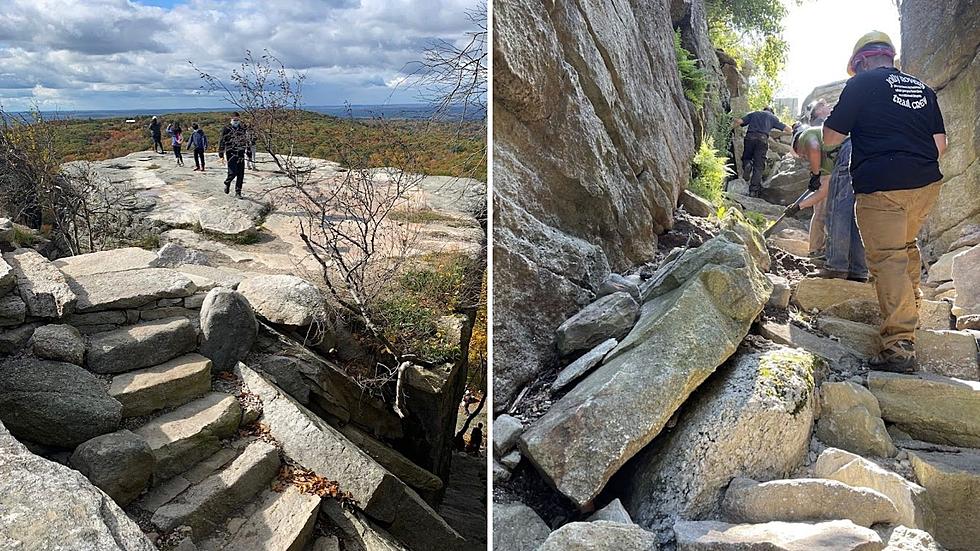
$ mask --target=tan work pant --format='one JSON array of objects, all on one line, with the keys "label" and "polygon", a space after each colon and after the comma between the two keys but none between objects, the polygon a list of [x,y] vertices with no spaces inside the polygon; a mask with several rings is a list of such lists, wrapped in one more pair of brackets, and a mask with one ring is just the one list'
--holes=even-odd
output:
[{"label": "tan work pant", "polygon": [[856,194],[856,217],[861,236],[865,246],[867,261],[870,273],[873,278],[882,317],[880,332],[881,345],[883,350],[902,340],[914,341],[914,334],[918,319],[918,297],[922,295],[919,288],[921,272],[921,258],[916,237],[925,219],[935,204],[942,184],[934,183],[918,189],[884,191],[867,194]]},{"label": "tan work pant", "polygon": [[813,253],[824,250],[826,238],[826,207],[827,201],[824,199],[814,205],[810,225],[808,237],[809,245],[809,253]]}]

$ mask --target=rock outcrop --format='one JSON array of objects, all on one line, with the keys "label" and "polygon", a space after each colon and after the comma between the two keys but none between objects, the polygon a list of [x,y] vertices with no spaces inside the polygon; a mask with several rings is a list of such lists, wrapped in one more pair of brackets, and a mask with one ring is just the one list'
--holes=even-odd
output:
[{"label": "rock outcrop", "polygon": [[694,152],[692,112],[684,95],[676,68],[670,2],[616,0],[609,4],[565,3],[548,6],[534,2],[511,2],[494,4],[494,169],[495,355],[495,409],[504,409],[524,383],[555,362],[554,329],[586,303],[612,269],[647,260],[655,253],[656,234],[672,226],[672,211],[689,176],[689,164]]}]

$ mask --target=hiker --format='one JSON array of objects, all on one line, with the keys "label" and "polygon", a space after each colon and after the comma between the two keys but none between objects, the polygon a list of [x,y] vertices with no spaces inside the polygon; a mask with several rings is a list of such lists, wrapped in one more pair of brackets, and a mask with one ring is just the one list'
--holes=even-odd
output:
[{"label": "hiker", "polygon": [[195,122],[192,126],[193,131],[188,143],[189,148],[193,149],[195,167],[194,171],[205,171],[205,151],[208,146],[208,140],[202,128]]},{"label": "hiker", "polygon": [[219,144],[218,154],[220,159],[226,159],[227,163],[228,175],[224,182],[224,193],[229,194],[232,180],[236,181],[235,191],[238,198],[242,197],[241,193],[243,184],[245,167],[245,159],[246,151],[249,147],[249,132],[245,125],[241,123],[239,113],[234,111],[229,124],[223,128]]},{"label": "hiker", "polygon": [[916,77],[903,73],[894,67],[895,48],[886,33],[874,31],[861,37],[854,46],[847,68],[850,75],[838,103],[823,126],[824,144],[840,144],[850,134],[852,148],[850,170],[855,197],[857,224],[865,246],[867,263],[873,279],[882,318],[880,330],[880,351],[869,360],[872,369],[906,373],[915,372],[915,329],[917,325],[920,292],[921,258],[916,237],[939,195],[942,177],[938,162],[947,145],[944,123],[935,92]]},{"label": "hiker", "polygon": [[742,157],[744,179],[749,182],[749,197],[758,197],[761,193],[761,185],[768,146],[769,133],[774,129],[778,129],[784,132],[790,131],[788,127],[775,116],[771,107],[767,107],[760,111],[751,112],[733,121],[733,126],[747,126],[747,132],[743,142],[743,152]]},{"label": "hiker", "polygon": [[[153,116],[150,125],[148,126],[154,143],[154,153],[166,154],[162,142],[161,124],[158,120],[157,116]],[[159,150],[157,149],[159,145]]]},{"label": "hiker", "polygon": [[[809,258],[816,263],[825,262],[826,242],[826,226],[827,200],[825,199],[814,204],[810,223],[808,240]],[[817,99],[808,106],[807,115],[808,124],[812,127],[821,125],[832,110],[823,99]]]},{"label": "hiker", "polygon": [[182,130],[178,121],[167,126],[167,132],[170,137],[171,135],[173,152],[177,161],[177,166],[184,166],[181,152],[183,141]]},{"label": "hiker", "polygon": [[482,446],[483,436],[483,424],[479,423],[477,427],[474,427],[471,431],[469,442],[467,446],[467,451],[473,455],[479,454]]}]

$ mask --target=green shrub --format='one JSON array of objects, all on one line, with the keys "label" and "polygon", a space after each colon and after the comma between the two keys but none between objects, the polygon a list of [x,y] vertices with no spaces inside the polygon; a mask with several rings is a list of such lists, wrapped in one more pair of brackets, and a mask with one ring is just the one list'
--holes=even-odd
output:
[{"label": "green shrub", "polygon": [[697,65],[695,57],[681,45],[681,36],[679,30],[675,30],[674,42],[677,66],[681,76],[681,81],[685,96],[689,100],[699,109],[703,108],[707,89],[707,80],[705,74]]},{"label": "green shrub", "polygon": [[719,156],[718,152],[714,147],[714,139],[708,135],[702,142],[692,162],[692,178],[689,188],[692,192],[708,200],[718,206],[721,202],[724,183],[726,178],[731,172],[727,165],[727,157]]}]

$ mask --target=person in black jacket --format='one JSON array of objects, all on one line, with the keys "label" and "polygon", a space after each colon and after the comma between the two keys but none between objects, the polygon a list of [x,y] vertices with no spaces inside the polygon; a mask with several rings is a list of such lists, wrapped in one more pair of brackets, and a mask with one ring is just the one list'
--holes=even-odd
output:
[{"label": "person in black jacket", "polygon": [[246,151],[250,145],[250,134],[245,125],[241,123],[239,113],[234,111],[229,125],[223,127],[218,150],[219,158],[227,160],[228,175],[224,183],[224,193],[229,194],[231,181],[236,180],[236,197],[240,198],[243,185],[246,158]]},{"label": "person in black jacket", "polygon": [[162,138],[161,125],[156,116],[153,116],[150,125],[147,127],[150,131],[152,139],[154,143],[154,152],[162,154],[165,154],[164,148],[162,144]]},{"label": "person in black jacket", "polygon": [[779,120],[774,114],[771,107],[767,107],[761,111],[751,112],[739,118],[734,119],[733,126],[747,126],[747,131],[743,143],[744,148],[742,158],[744,177],[749,183],[749,196],[754,197],[759,197],[762,189],[761,185],[768,146],[769,133],[774,129],[779,129],[783,132],[789,132],[790,128]]},{"label": "person in black jacket", "polygon": [[189,149],[193,150],[195,165],[195,171],[205,171],[205,151],[208,146],[208,140],[202,128],[196,123],[192,125],[193,131],[188,143]]}]

